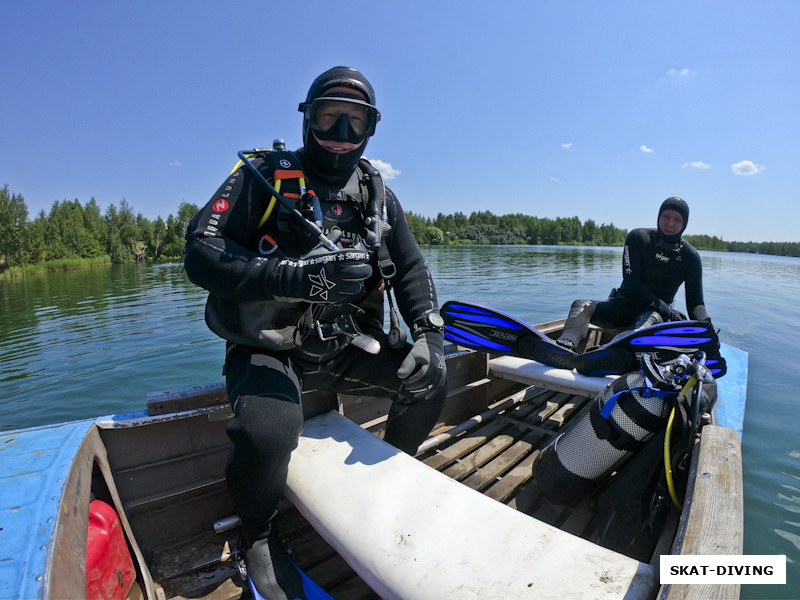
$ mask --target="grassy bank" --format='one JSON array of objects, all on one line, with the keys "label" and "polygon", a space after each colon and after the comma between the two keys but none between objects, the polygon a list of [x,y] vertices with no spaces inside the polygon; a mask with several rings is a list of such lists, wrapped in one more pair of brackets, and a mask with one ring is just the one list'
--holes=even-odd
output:
[{"label": "grassy bank", "polygon": [[5,279],[9,279],[29,275],[49,272],[71,270],[111,264],[110,256],[106,255],[100,257],[90,258],[82,258],[64,259],[49,261],[27,265],[4,268],[0,264],[0,280]]}]

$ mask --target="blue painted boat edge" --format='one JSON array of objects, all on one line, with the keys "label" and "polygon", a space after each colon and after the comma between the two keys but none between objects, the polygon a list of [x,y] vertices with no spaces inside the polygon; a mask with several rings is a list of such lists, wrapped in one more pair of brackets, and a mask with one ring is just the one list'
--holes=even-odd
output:
[{"label": "blue painted boat edge", "polygon": [[748,373],[748,366],[749,354],[744,350],[721,342],[721,352],[727,363],[727,375],[716,380],[718,396],[713,415],[715,424],[735,430],[742,439],[743,427],[746,400]]},{"label": "blue painted boat edge", "polygon": [[93,420],[84,420],[0,433],[0,520],[3,524],[0,542],[0,598],[49,598],[48,587],[60,517],[59,511],[63,490],[77,453],[88,432],[94,424]]}]

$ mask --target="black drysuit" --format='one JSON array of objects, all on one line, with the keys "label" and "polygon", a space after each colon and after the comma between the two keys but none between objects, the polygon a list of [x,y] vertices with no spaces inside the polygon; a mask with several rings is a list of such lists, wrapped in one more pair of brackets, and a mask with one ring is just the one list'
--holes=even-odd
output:
[{"label": "black drysuit", "polygon": [[559,340],[569,340],[575,348],[585,337],[590,323],[606,328],[626,330],[635,329],[664,321],[673,320],[678,314],[669,307],[681,283],[685,285],[685,297],[689,318],[696,320],[710,320],[704,305],[702,285],[702,265],[698,252],[687,242],[682,240],[674,244],[661,241],[655,229],[642,228],[633,230],[627,236],[623,256],[623,281],[620,288],[613,290],[607,301],[577,300],[572,304],[569,316]]},{"label": "black drysuit", "polygon": [[[384,439],[412,455],[436,422],[446,395],[446,385],[431,399],[412,402],[404,395],[396,372],[411,348],[410,343],[399,349],[390,348],[383,327],[384,313],[382,283],[375,254],[371,253],[372,276],[364,282],[365,292],[345,307],[296,301],[276,297],[275,284],[282,256],[298,258],[318,244],[279,203],[268,211],[272,196],[250,171],[244,167],[234,170],[192,222],[187,233],[185,268],[191,281],[209,291],[205,318],[211,330],[229,341],[225,367],[228,393],[235,415],[227,429],[233,445],[227,470],[228,484],[243,521],[245,535],[253,540],[265,536],[269,528],[269,519],[285,485],[289,455],[296,446],[303,420],[300,398],[302,390],[319,389],[392,398],[392,403]],[[438,308],[431,276],[394,193],[386,189],[386,208],[391,232],[385,241],[397,273],[391,280],[398,307],[406,323],[413,323],[426,313]],[[310,170],[302,149],[294,153],[268,153],[252,162],[268,180],[273,180],[275,170],[287,169],[288,158],[304,172],[306,188],[314,190],[319,200],[324,232],[339,230],[344,247],[354,244],[365,229],[364,214],[367,191],[357,170],[343,190],[325,183]],[[361,330],[382,343],[379,354],[370,354],[339,339],[322,341],[308,321],[309,309],[316,309],[315,318],[337,311],[351,313]],[[297,181],[286,179],[280,193],[299,187]]]}]

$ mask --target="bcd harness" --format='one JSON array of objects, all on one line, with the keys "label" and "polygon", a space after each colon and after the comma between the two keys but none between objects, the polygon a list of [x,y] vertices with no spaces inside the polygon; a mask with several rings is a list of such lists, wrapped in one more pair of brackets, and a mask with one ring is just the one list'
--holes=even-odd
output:
[{"label": "bcd harness", "polygon": [[[279,229],[294,230],[316,238],[318,242],[333,251],[341,247],[329,239],[323,231],[323,219],[319,199],[313,189],[307,188],[305,175],[295,153],[275,147],[242,151],[238,153],[240,159],[231,172],[244,165],[271,194],[268,204],[258,223],[258,230],[265,225],[278,207],[277,222]],[[338,193],[343,202],[355,202],[361,211],[366,229],[364,237],[357,235],[353,242],[353,247],[359,247],[377,254],[381,283],[378,289],[386,292],[390,310],[390,326],[389,339],[392,347],[401,347],[405,341],[406,334],[399,324],[391,294],[391,284],[397,270],[389,254],[387,238],[391,231],[388,221],[385,185],[379,172],[365,159],[360,159],[357,171],[359,177],[352,177]],[[344,340],[372,353],[377,353],[381,347],[378,342],[360,331],[352,316],[364,310],[352,304],[332,304],[311,303],[297,327],[303,338],[313,329],[322,341]],[[261,255],[269,255],[279,250],[277,241],[265,232],[257,244]],[[259,158],[273,165],[274,187],[252,162],[251,158]]]}]

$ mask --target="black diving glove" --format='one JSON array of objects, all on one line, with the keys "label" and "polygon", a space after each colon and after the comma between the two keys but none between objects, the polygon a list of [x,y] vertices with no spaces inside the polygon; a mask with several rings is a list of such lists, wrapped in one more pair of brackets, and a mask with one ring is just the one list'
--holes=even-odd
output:
[{"label": "black diving glove", "polygon": [[320,244],[301,258],[283,258],[267,284],[274,298],[283,301],[303,301],[321,303],[332,303],[345,302],[360,294],[364,290],[363,282],[371,276],[372,269],[368,252],[358,249],[341,249],[332,251]]},{"label": "black diving glove", "polygon": [[441,333],[429,331],[418,334],[411,350],[404,360],[397,372],[397,376],[402,380],[401,396],[412,402],[432,399],[446,382],[446,369],[443,337]]},{"label": "black diving glove", "polygon": [[679,311],[669,308],[669,313],[667,321],[684,321],[688,320],[688,317]]},{"label": "black diving glove", "polygon": [[656,309],[666,322],[673,321],[683,321],[688,320],[686,315],[674,309],[663,301],[664,300],[659,300],[659,303]]}]

